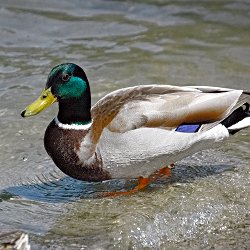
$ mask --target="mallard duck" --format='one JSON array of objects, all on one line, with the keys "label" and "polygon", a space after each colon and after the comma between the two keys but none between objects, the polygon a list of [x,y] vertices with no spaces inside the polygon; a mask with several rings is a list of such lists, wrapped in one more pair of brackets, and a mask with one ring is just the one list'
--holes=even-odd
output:
[{"label": "mallard duck", "polygon": [[147,177],[169,172],[165,167],[159,171],[160,167],[168,166],[196,152],[210,147],[242,129],[250,126],[250,92],[225,88],[201,86],[191,86],[183,87],[167,85],[141,85],[119,89],[106,95],[91,108],[91,95],[89,82],[83,69],[74,63],[66,63],[54,67],[49,74],[46,85],[39,98],[21,113],[22,117],[29,117],[37,114],[56,101],[59,105],[59,112],[46,129],[44,140],[45,149],[57,166],[66,174],[74,178],[85,181],[94,182],[120,178],[132,178],[139,177],[139,187],[145,187],[149,182]]}]

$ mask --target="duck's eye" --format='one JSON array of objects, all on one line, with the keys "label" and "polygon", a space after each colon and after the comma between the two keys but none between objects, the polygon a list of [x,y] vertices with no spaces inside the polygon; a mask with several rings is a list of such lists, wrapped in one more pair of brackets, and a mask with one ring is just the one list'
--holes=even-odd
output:
[{"label": "duck's eye", "polygon": [[62,79],[65,83],[66,82],[69,81],[70,77],[70,75],[68,74],[63,74]]}]

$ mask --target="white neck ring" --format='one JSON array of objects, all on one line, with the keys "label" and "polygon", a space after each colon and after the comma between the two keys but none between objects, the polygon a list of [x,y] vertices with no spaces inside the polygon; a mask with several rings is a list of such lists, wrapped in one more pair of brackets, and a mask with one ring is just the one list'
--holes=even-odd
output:
[{"label": "white neck ring", "polygon": [[65,124],[61,123],[58,119],[58,117],[54,117],[56,118],[54,120],[57,126],[63,129],[67,129],[80,130],[88,130],[92,125],[92,119],[90,123],[82,125],[72,124]]}]

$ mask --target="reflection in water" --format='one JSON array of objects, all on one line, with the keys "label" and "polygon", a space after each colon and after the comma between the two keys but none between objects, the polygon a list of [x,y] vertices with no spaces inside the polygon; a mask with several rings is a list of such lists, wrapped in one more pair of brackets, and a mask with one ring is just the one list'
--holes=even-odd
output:
[{"label": "reflection in water", "polygon": [[[68,176],[61,177],[56,173],[50,173],[49,176],[41,175],[43,176],[38,176],[33,180],[31,180],[26,183],[19,184],[15,186],[11,186],[3,190],[0,194],[0,199],[6,201],[21,198],[23,198],[34,201],[57,203],[64,203],[68,201],[76,201],[80,199],[97,198],[102,198],[100,194],[107,192],[119,190],[128,190],[137,184],[137,179],[130,179],[126,180],[122,179],[118,179],[110,180],[99,183],[92,183],[79,181]],[[205,178],[211,175],[215,175],[220,174],[225,171],[234,170],[233,166],[224,163],[211,165],[195,165],[195,160],[194,160],[192,165],[180,165],[175,169],[171,170],[173,175],[171,178],[166,177],[158,180],[150,185],[151,189],[158,188],[162,185],[166,187],[168,184],[183,183],[188,183],[201,178]],[[196,153],[196,155],[192,158],[198,160]],[[191,163],[191,158],[188,159]]]},{"label": "reflection in water", "polygon": [[214,248],[243,249],[249,247],[249,154],[250,134],[249,130],[237,134],[221,147],[222,151],[213,150],[200,153],[177,164],[171,179],[162,180],[152,184],[145,190],[132,196],[113,199],[99,197],[103,191],[130,189],[136,184],[136,180],[120,180],[94,184],[77,181],[63,175],[47,156],[43,146],[44,130],[57,111],[56,105],[37,117],[24,120],[20,119],[20,110],[34,99],[43,87],[49,70],[56,64],[69,61],[85,67],[91,83],[93,103],[105,94],[118,88],[144,83],[152,83],[182,85],[211,85],[249,89],[250,73],[250,49],[249,44],[250,6],[247,1],[166,1],[159,0],[135,1],[104,1],[100,0],[88,1],[63,1],[14,0],[0,3],[0,56],[2,64],[0,66],[0,134],[0,233],[18,230],[30,232],[32,249],[44,247],[92,248],[131,249],[154,248],[189,249]]}]

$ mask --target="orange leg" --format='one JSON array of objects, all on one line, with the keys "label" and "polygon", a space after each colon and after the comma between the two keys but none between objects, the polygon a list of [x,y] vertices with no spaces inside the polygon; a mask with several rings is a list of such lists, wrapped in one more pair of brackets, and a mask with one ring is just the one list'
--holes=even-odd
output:
[{"label": "orange leg", "polygon": [[151,181],[150,178],[139,177],[138,180],[138,185],[134,188],[130,190],[126,191],[118,191],[110,192],[106,192],[100,196],[104,197],[109,197],[113,198],[121,195],[129,195],[137,192],[141,190],[146,187],[146,186],[150,184]]},{"label": "orange leg", "polygon": [[143,189],[151,183],[156,180],[160,178],[165,176],[170,177],[171,175],[171,169],[174,168],[174,164],[169,165],[171,166],[164,167],[158,170],[152,174],[147,178],[141,177],[138,178],[138,185],[134,188],[130,190],[126,191],[122,191],[106,192],[101,195],[103,197],[110,197],[112,198],[123,195],[129,195],[137,192]]},{"label": "orange leg", "polygon": [[166,177],[171,177],[172,173],[171,175],[171,171],[174,167],[174,164],[170,164],[169,166],[165,167],[162,168],[158,170],[148,177],[154,180],[158,179],[165,176]]}]

